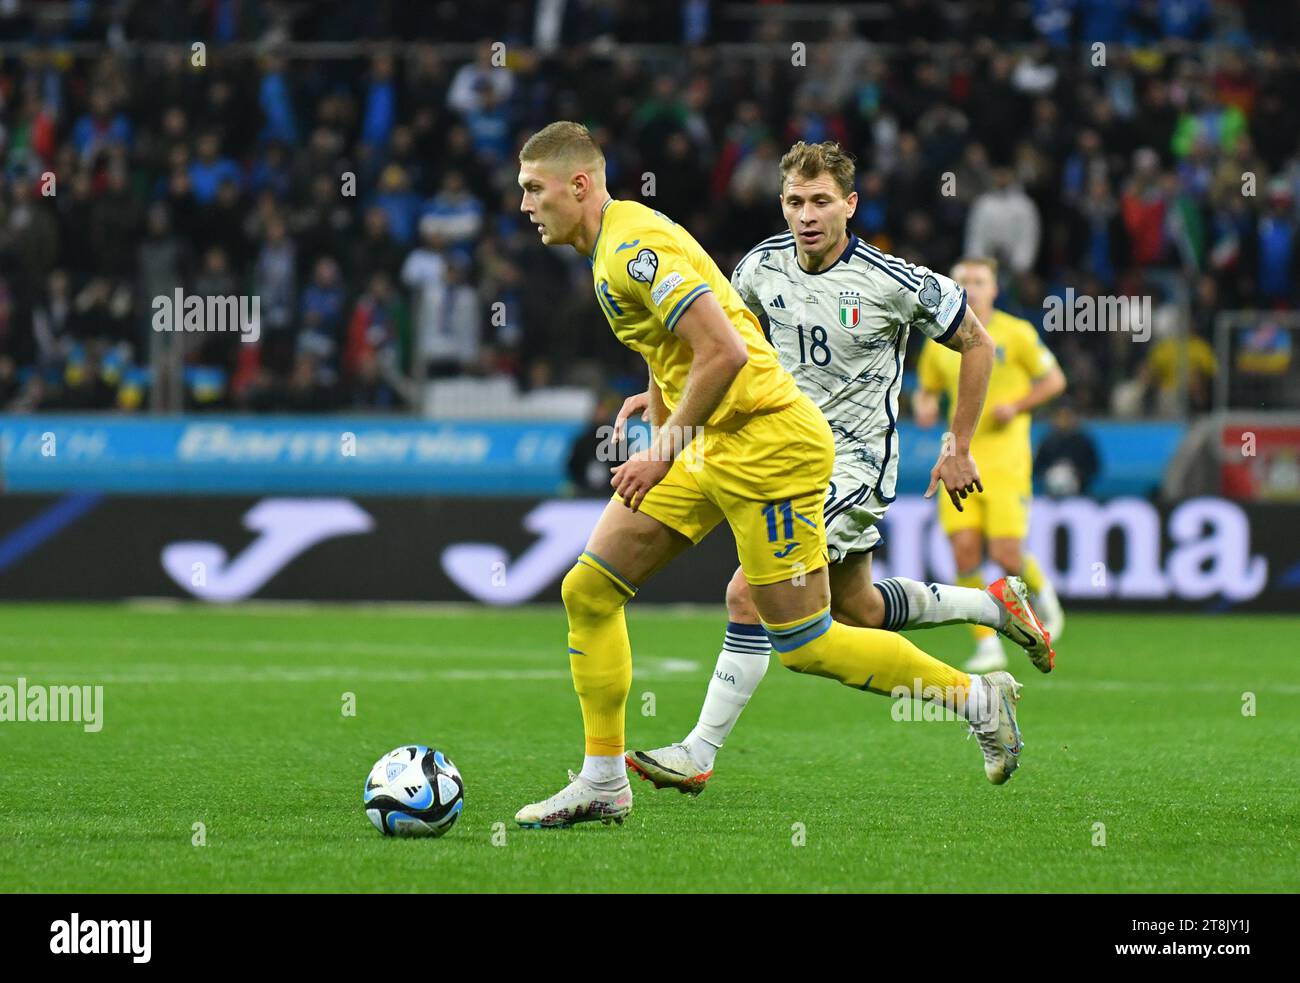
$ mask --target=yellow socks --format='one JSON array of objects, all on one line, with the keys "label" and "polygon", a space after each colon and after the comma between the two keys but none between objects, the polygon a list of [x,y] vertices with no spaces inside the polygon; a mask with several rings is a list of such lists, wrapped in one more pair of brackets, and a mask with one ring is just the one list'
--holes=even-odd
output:
[{"label": "yellow socks", "polygon": [[[959,573],[955,581],[958,586],[980,590],[984,590],[987,586],[979,569],[977,569],[969,573]],[[969,626],[977,643],[989,637],[996,635],[995,629],[984,625],[974,624]]]},{"label": "yellow socks", "polygon": [[1041,592],[1044,582],[1044,576],[1034,556],[1027,552],[1023,554],[1021,576],[1030,593],[1036,595]]},{"label": "yellow socks", "polygon": [[571,671],[583,714],[587,755],[620,756],[624,753],[625,706],[632,679],[631,652],[623,608],[637,589],[592,553],[584,552],[562,581],[562,594],[569,625],[568,639]]},{"label": "yellow socks", "polygon": [[922,691],[929,692],[935,687],[943,696],[943,702],[957,710],[956,702],[964,701],[969,691],[970,677],[926,654],[899,633],[877,629],[851,627],[832,621],[827,607],[815,616],[784,624],[766,625],[773,646],[786,666],[796,671],[833,678],[848,686],[888,695],[899,686],[914,692],[919,679]]}]

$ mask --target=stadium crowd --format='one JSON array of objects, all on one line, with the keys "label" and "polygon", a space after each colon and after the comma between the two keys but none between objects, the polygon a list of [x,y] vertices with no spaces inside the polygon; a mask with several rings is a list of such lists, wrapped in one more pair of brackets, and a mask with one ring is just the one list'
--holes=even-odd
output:
[{"label": "stadium crowd", "polygon": [[[1186,364],[1193,409],[1205,408],[1217,365],[1207,339],[1219,308],[1294,308],[1300,298],[1300,129],[1296,15],[1288,5],[1250,0],[1038,0],[1017,6],[903,0],[859,17],[850,12],[791,18],[793,5],[746,6],[746,16],[709,0],[309,5],[205,0],[186,3],[81,3],[44,18],[38,3],[0,3],[0,410],[147,408],[159,352],[179,344],[187,408],[408,410],[413,379],[510,374],[526,389],[564,382],[627,393],[641,387],[645,367],[612,338],[592,297],[588,264],[570,250],[545,250],[519,209],[515,153],[530,131],[557,117],[585,121],[605,149],[612,195],[642,199],[685,225],[727,271],[752,244],[782,229],[777,162],[792,141],[837,139],[857,156],[859,202],[852,230],[889,252],[944,271],[962,254],[994,255],[1001,262],[1001,306],[1043,326],[1045,297],[1080,294],[1154,297],[1151,342],[1134,344],[1135,332],[1045,332],[1070,380],[1074,407],[1086,413],[1163,408]],[[256,345],[229,334],[161,336],[151,328],[152,299],[181,289],[196,296],[257,295],[261,330]],[[287,42],[352,42],[347,54],[303,55]]]}]

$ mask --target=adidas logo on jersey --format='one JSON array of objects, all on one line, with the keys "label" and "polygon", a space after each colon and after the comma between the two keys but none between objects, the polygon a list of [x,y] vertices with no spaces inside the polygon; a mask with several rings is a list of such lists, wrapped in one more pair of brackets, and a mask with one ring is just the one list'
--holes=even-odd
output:
[{"label": "adidas logo on jersey", "polygon": [[786,305],[781,295],[778,294],[775,299],[770,302],[769,306],[778,309],[786,309]]}]

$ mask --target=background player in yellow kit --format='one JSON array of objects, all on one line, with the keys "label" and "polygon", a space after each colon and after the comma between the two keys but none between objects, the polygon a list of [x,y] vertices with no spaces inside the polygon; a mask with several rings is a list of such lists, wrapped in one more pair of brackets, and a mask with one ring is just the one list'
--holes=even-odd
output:
[{"label": "background player in yellow kit", "polygon": [[[622,820],[632,809],[632,796],[624,765],[624,712],[631,679],[631,655],[623,609],[640,584],[726,519],[734,535],[741,564],[765,630],[786,667],[880,694],[919,684],[926,697],[962,713],[979,739],[989,779],[1000,784],[1015,770],[1022,744],[1014,715],[1020,686],[1007,672],[971,677],[933,659],[898,633],[843,625],[831,619],[823,509],[835,450],[828,422],[780,365],[755,318],[730,283],[687,230],[636,201],[612,201],[605,186],[603,156],[584,126],[559,121],[532,135],[520,152],[521,207],[547,245],[569,244],[591,260],[595,296],[618,339],[644,356],[668,417],[648,448],[612,470],[615,494],[561,588],[569,625],[570,664],[584,719],[586,751],[583,767],[559,793],[520,809],[515,819],[524,827],[566,826],[589,820]],[[950,494],[964,498],[978,489],[979,473],[966,447],[942,457],[934,471]],[[977,318],[965,308],[962,328],[984,335]],[[982,399],[966,400],[963,411],[977,419]],[[975,418],[958,421],[966,433],[972,432]]]},{"label": "background player in yellow kit", "polygon": [[[993,259],[965,258],[954,267],[952,277],[967,290],[968,301],[992,337],[997,349],[985,409],[971,442],[972,453],[979,462],[986,493],[967,501],[961,512],[939,495],[939,521],[951,541],[959,586],[983,588],[982,565],[986,554],[1008,574],[1020,576],[1034,597],[1034,605],[1054,643],[1058,642],[1064,618],[1056,594],[1034,557],[1021,549],[1027,533],[1032,492],[1031,412],[1064,392],[1067,382],[1052,353],[1044,346],[1032,324],[993,307],[997,294],[997,265]],[[913,403],[917,423],[928,428],[938,421],[940,396],[955,402],[959,355],[931,342],[926,342],[918,364],[918,390]],[[976,652],[965,668],[979,672],[1001,669],[1008,661],[995,631],[975,624]]]}]

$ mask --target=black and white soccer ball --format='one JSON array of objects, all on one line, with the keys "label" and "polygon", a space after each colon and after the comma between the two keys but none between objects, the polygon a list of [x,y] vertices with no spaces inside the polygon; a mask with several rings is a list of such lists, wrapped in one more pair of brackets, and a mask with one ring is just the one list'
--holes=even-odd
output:
[{"label": "black and white soccer ball", "polygon": [[375,826],[386,836],[410,836],[439,837],[450,829],[462,811],[464,803],[464,782],[457,768],[441,751],[418,745],[407,745],[391,751],[376,762],[366,780],[363,801],[367,815]]}]

